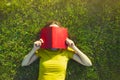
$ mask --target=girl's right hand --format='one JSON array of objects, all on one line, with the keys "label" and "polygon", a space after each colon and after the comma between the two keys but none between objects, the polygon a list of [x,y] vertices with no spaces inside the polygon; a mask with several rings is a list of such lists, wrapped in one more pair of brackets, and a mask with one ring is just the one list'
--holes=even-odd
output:
[{"label": "girl's right hand", "polygon": [[34,49],[37,50],[39,49],[43,42],[43,40],[41,39],[39,40],[34,42]]}]

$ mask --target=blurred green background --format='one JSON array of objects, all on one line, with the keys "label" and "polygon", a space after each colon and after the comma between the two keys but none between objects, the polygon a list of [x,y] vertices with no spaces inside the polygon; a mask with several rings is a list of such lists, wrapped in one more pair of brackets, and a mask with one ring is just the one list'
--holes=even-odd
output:
[{"label": "blurred green background", "polygon": [[0,80],[37,80],[38,74],[38,72],[39,60],[35,61],[34,63],[27,67],[21,67],[21,64],[22,60],[27,53],[31,50],[33,46],[33,42],[37,40],[37,36],[40,29],[44,26],[47,21],[52,20],[56,20],[60,22],[61,22],[64,27],[68,28],[69,32],[69,36],[82,51],[92,60],[93,66],[91,67],[86,67],[79,64],[71,60],[68,64],[66,79],[67,80],[120,80],[120,25],[120,0],[0,0]]}]

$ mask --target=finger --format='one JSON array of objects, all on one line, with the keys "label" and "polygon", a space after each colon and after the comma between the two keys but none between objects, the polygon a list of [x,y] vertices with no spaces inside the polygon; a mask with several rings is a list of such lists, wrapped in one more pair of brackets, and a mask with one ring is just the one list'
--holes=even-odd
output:
[{"label": "finger", "polygon": [[38,47],[40,45],[36,44],[35,43],[35,47]]},{"label": "finger", "polygon": [[40,47],[41,45],[41,43],[39,43],[38,42],[37,47]]},{"label": "finger", "polygon": [[43,43],[44,43],[43,39],[40,39],[40,42]]},{"label": "finger", "polygon": [[38,43],[34,43],[34,46],[37,47],[40,45]]}]

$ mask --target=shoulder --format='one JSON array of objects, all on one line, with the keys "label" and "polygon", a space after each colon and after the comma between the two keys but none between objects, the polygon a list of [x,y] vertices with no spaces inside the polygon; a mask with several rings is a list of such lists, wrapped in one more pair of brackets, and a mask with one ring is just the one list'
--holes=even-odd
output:
[{"label": "shoulder", "polygon": [[42,56],[44,52],[45,54],[45,49],[40,49],[36,51],[35,54],[40,57],[41,57],[41,54]]},{"label": "shoulder", "polygon": [[69,47],[65,50],[65,52],[66,56],[70,58],[73,58],[73,56],[75,53],[73,49]]},{"label": "shoulder", "polygon": [[68,47],[67,46],[67,50],[73,52],[75,51],[71,48],[69,47]]}]

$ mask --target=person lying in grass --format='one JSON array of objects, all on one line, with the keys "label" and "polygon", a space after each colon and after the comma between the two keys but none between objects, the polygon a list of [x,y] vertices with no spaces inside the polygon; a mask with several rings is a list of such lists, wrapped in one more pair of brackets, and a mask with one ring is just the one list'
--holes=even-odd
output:
[{"label": "person lying in grass", "polygon": [[[38,80],[65,80],[66,72],[67,64],[70,59],[72,59],[85,66],[92,66],[91,60],[80,50],[79,50],[71,39],[67,38],[66,38],[65,42],[67,45],[67,49],[53,48],[45,49],[41,48],[41,46],[44,42],[45,41],[41,39],[34,42],[34,46],[32,50],[26,55],[22,63],[22,66],[27,66],[34,62],[37,58],[40,58],[39,73],[39,75]],[[44,26],[47,27],[61,27],[60,23],[56,21],[52,21],[48,23]]]}]

